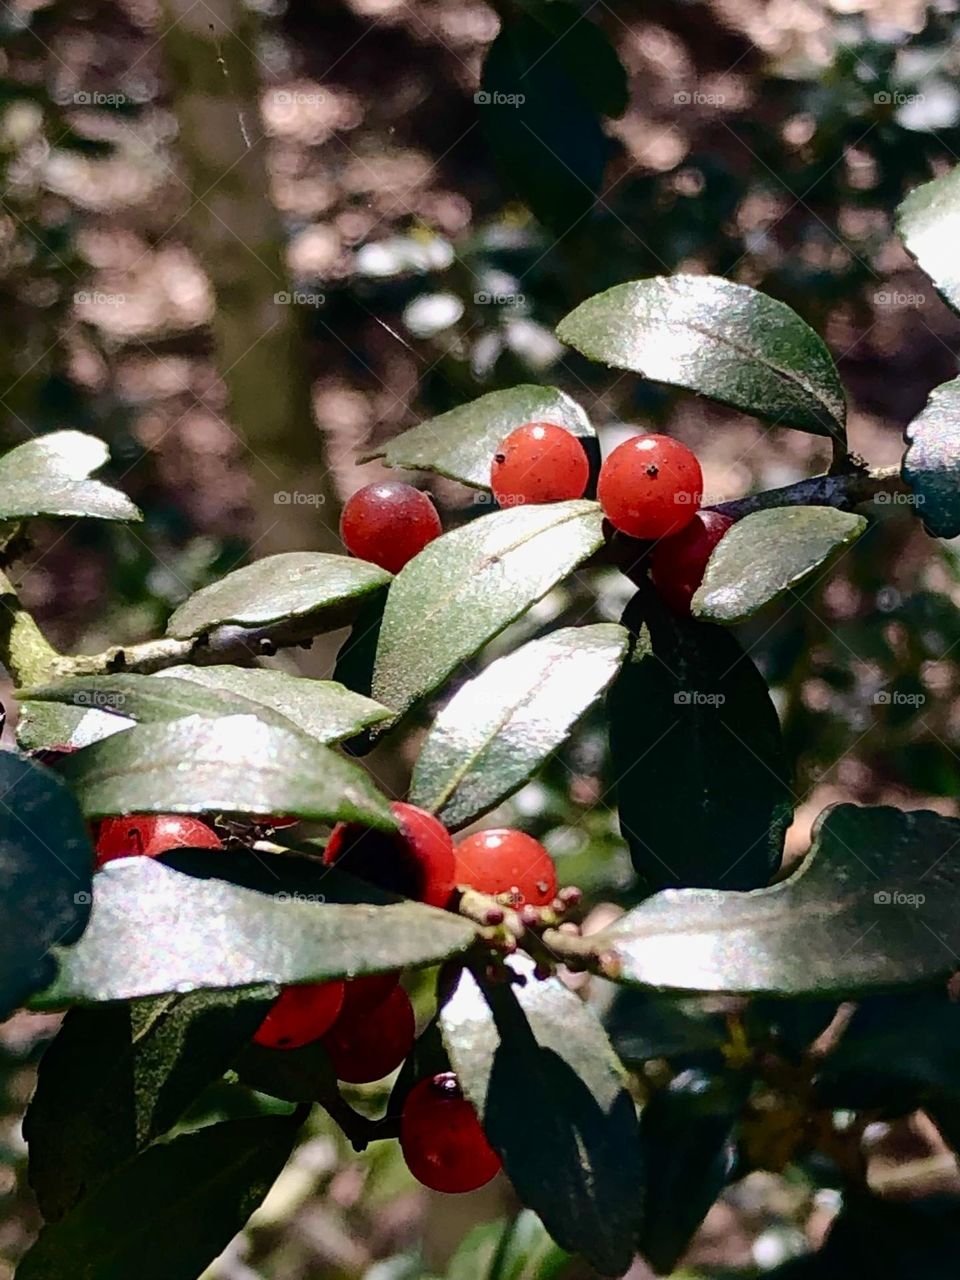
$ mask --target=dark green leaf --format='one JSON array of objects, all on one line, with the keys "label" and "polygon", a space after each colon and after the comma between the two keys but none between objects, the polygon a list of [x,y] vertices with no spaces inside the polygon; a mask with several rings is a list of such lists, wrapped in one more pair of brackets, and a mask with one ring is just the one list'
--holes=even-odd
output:
[{"label": "dark green leaf", "polygon": [[579,437],[592,437],[594,432],[586,413],[571,397],[556,388],[525,384],[505,390],[491,392],[455,409],[419,424],[385,443],[366,458],[382,458],[387,466],[431,471],[476,488],[489,490],[492,459],[497,447],[510,432],[529,421],[549,421],[565,427]]},{"label": "dark green leaf", "polygon": [[907,249],[933,281],[939,292],[954,311],[960,311],[960,267],[957,262],[956,245],[960,222],[960,167],[956,167],[948,173],[913,190],[897,209],[897,230]]},{"label": "dark green leaf", "polygon": [[692,612],[704,619],[729,625],[744,621],[769,603],[792,591],[816,571],[823,568],[864,532],[867,522],[863,517],[824,506],[779,507],[755,512],[738,521],[719,542],[708,562],[704,578],[692,601]]},{"label": "dark green leaf", "polygon": [[703,1002],[695,998],[666,996],[656,992],[626,988],[619,988],[604,1019],[607,1032],[619,1056],[628,1063],[643,1063],[656,1058],[673,1059],[718,1052],[729,1039],[729,1029],[725,1014],[703,1008]]},{"label": "dark green leaf", "polygon": [[[902,461],[902,473],[927,532],[937,537],[952,538],[960,535],[960,379],[955,379],[934,389],[924,410],[906,429],[905,436],[908,446]],[[959,280],[957,298],[960,299]]]},{"label": "dark green leaf", "polygon": [[265,1196],[289,1157],[300,1126],[292,1117],[263,1117],[212,1125],[151,1148],[120,1168],[59,1223],[46,1227],[18,1269],[19,1280],[147,1280],[195,1280],[238,1232]]},{"label": "dark green leaf", "polygon": [[315,622],[318,631],[336,629],[351,621],[363,597],[388,582],[391,576],[376,565],[344,556],[313,552],[291,552],[268,557],[233,572],[197,592],[176,610],[168,622],[167,635],[184,639],[199,635],[221,625],[262,626],[296,618],[309,618]]},{"label": "dark green leaf", "polygon": [[748,287],[715,277],[681,275],[672,277],[656,277],[622,284],[585,301],[566,317],[557,328],[559,338],[589,358],[707,396],[778,424],[845,439],[845,397],[833,360],[819,336],[786,305]]},{"label": "dark green leaf", "polygon": [[754,888],[768,883],[779,865],[792,805],[779,723],[764,680],[729,631],[710,624],[658,615],[640,634],[632,660],[625,665],[610,692],[611,741],[621,829],[629,845],[635,868],[652,887],[684,886]]},{"label": "dark green leaf", "polygon": [[29,994],[51,982],[57,968],[49,949],[57,944],[67,947],[76,942],[86,927],[90,912],[93,852],[83,819],[73,797],[56,774],[9,751],[0,752],[0,911],[0,1018],[6,1018]]},{"label": "dark green leaf", "polygon": [[399,573],[390,590],[381,630],[372,693],[399,715],[445,680],[461,662],[468,659],[602,544],[601,512],[596,502],[578,500],[498,511],[434,540]]},{"label": "dark green leaf", "polygon": [[615,623],[561,629],[493,662],[483,673],[463,685],[440,713],[424,743],[412,777],[409,800],[436,813],[450,830],[462,827],[490,809],[521,786],[566,738],[577,719],[599,696],[616,674],[626,649],[628,633]]},{"label": "dark green leaf", "polygon": [[497,162],[514,189],[541,222],[560,232],[575,226],[591,210],[601,190],[608,146],[598,115],[583,92],[584,76],[571,74],[567,43],[528,15],[512,15],[503,21],[499,34],[487,52],[481,74],[481,93],[476,96],[482,126]]},{"label": "dark green leaf", "polygon": [[563,1248],[580,1253],[604,1275],[622,1275],[630,1266],[639,1216],[641,1175],[635,1107],[624,1087],[621,1069],[594,1014],[557,979],[536,980],[528,958],[509,961],[524,985],[500,983],[481,988],[468,969],[461,972],[458,985],[441,1010],[441,1028],[452,1064],[521,1200],[539,1215],[548,1232]]},{"label": "dark green leaf", "polygon": [[726,1183],[734,1163],[733,1132],[743,1101],[742,1088],[722,1077],[712,1077],[700,1071],[690,1070],[681,1073],[649,1100],[640,1115],[640,1134],[644,1165],[647,1170],[643,1219],[638,1241],[639,1249],[659,1275],[670,1274]]},{"label": "dark green leaf", "polygon": [[66,430],[51,433],[26,442],[0,458],[0,519],[17,519],[37,515],[94,517],[111,520],[134,521],[142,519],[141,513],[125,495],[89,477],[109,460],[109,449],[100,439],[74,431]]},{"label": "dark green leaf", "polygon": [[200,991],[185,995],[171,994],[157,999],[72,1009],[41,1060],[35,1094],[24,1119],[23,1132],[29,1148],[29,1177],[43,1215],[48,1222],[58,1220],[112,1170],[170,1129],[205,1086],[222,1075],[256,1030],[277,994],[277,987],[223,992]]},{"label": "dark green leaf", "polygon": [[336,1093],[337,1083],[327,1054],[320,1040],[295,1049],[269,1049],[253,1043],[248,1044],[234,1065],[241,1083],[269,1096],[292,1102],[320,1102]]},{"label": "dark green leaf", "polygon": [[551,54],[571,77],[585,100],[597,112],[615,118],[622,116],[629,102],[629,89],[626,71],[606,33],[583,13],[576,5],[558,0],[548,0],[530,7],[531,16],[548,30],[554,41]]},{"label": "dark green leaf", "polygon": [[233,715],[214,720],[195,715],[163,724],[141,725],[88,746],[65,760],[61,769],[76,790],[86,817],[148,812],[286,814],[329,820],[353,820],[390,830],[395,824],[386,801],[376,790],[365,772],[299,731],[268,725],[255,716]]},{"label": "dark green leaf", "polygon": [[216,879],[201,879],[180,873],[152,859],[135,858],[111,863],[97,874],[93,915],[87,932],[78,946],[57,952],[61,968],[56,984],[34,1002],[45,1006],[120,999],[194,989],[312,981],[433,964],[465,949],[474,938],[474,927],[465,919],[412,901],[383,906],[315,902],[320,895],[293,895],[283,887],[272,896]]},{"label": "dark green leaf", "polygon": [[820,816],[811,850],[800,869],[785,882],[751,893],[682,890],[660,893],[626,915],[596,939],[623,980],[665,989],[708,992],[852,996],[872,990],[932,982],[955,970],[960,937],[955,901],[960,879],[960,822],[928,812],[838,805]]},{"label": "dark green leaf", "polygon": [[299,730],[324,743],[333,743],[389,716],[389,710],[335,682],[307,679],[276,671],[222,666],[199,667],[176,666],[154,675],[123,674],[67,678],[54,685],[18,691],[16,695],[20,701],[65,703],[84,709],[108,710],[142,723],[166,722],[194,715],[215,718],[233,714],[253,714],[266,723],[292,730]]}]

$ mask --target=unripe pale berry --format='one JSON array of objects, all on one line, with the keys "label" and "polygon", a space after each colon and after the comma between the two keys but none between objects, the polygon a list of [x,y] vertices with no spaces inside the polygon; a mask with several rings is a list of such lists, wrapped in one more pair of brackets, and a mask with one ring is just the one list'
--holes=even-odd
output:
[{"label": "unripe pale berry", "polygon": [[270,1049],[292,1049],[301,1047],[319,1039],[333,1026],[341,1011],[344,999],[344,983],[340,981],[289,986],[285,988],[266,1016],[254,1036],[255,1043]]},{"label": "unripe pale berry", "polygon": [[631,537],[651,540],[669,536],[678,532],[693,519],[701,503],[703,484],[701,468],[694,454],[680,442],[662,435],[648,434],[631,438],[616,448],[602,463],[598,484],[598,498],[604,513],[614,527]]},{"label": "unripe pale berry", "polygon": [[402,987],[396,985],[386,999],[369,1010],[345,1010],[322,1040],[338,1080],[350,1083],[368,1083],[381,1079],[396,1069],[412,1050],[416,1034],[415,1015],[409,998]]},{"label": "unripe pale berry", "polygon": [[516,909],[526,905],[537,907],[548,906],[556,896],[558,887],[556,868],[551,857],[542,844],[526,833],[514,829],[500,828],[478,832],[464,839],[455,847],[457,884],[466,885],[492,896],[509,895],[509,905]]},{"label": "unripe pale berry", "polygon": [[710,555],[734,522],[732,518],[712,510],[701,510],[687,526],[678,533],[657,543],[651,554],[651,576],[659,594],[672,611],[682,616],[689,614],[692,597],[701,583]]},{"label": "unripe pale berry", "polygon": [[359,490],[350,497],[344,506],[340,521],[340,536],[349,552],[358,558],[369,561],[396,574],[430,542],[442,533],[442,525],[435,506],[427,494],[399,481],[384,481],[371,484]]},{"label": "unripe pale berry", "polygon": [[531,422],[520,427],[505,438],[498,447],[491,466],[491,487],[500,507],[546,503],[583,497],[589,478],[589,462],[581,440],[564,428],[550,422]]},{"label": "unripe pale berry", "polygon": [[472,1106],[463,1096],[455,1075],[447,1072],[421,1081],[412,1088],[406,1099],[401,1116],[400,1135],[401,1148],[409,1170],[418,1181],[434,1190],[451,1193],[469,1192],[483,1186],[492,1179],[501,1167],[500,1159],[490,1146]]},{"label": "unripe pale berry", "polygon": [[95,845],[96,863],[99,867],[112,860],[134,856],[155,857],[176,848],[222,848],[222,841],[208,825],[197,818],[181,815],[165,815],[161,814],[106,818],[100,822]]},{"label": "unripe pale berry", "polygon": [[449,833],[440,821],[424,810],[404,802],[393,802],[390,807],[399,824],[397,832],[384,832],[353,823],[336,825],[325,849],[324,860],[328,865],[336,864],[349,873],[390,892],[443,908],[447,906],[456,883],[453,843]]}]

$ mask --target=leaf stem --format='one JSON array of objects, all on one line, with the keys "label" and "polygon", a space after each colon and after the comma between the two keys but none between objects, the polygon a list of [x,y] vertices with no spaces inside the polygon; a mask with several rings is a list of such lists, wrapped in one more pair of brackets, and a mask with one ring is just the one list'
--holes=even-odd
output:
[{"label": "leaf stem", "polygon": [[859,468],[838,474],[826,474],[806,479],[784,487],[765,491],[727,502],[716,504],[713,509],[737,519],[757,511],[796,505],[831,506],[847,511],[863,503],[876,501],[879,495],[891,495],[908,492],[898,466],[871,470]]}]

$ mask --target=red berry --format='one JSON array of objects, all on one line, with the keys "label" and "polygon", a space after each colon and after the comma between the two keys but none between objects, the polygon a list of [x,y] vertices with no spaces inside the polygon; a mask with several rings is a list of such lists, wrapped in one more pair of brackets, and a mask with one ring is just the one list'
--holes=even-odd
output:
[{"label": "red berry", "polygon": [[97,867],[115,859],[140,855],[154,857],[176,848],[222,848],[222,841],[207,824],[193,817],[178,815],[136,815],[127,817],[106,818],[100,823],[95,846]]},{"label": "red berry", "polygon": [[329,865],[336,863],[344,870],[385,890],[441,908],[446,907],[456,883],[453,843],[448,831],[434,816],[419,808],[403,802],[393,802],[390,807],[399,824],[399,831],[383,832],[355,824],[337,824],[326,846],[324,861]]},{"label": "red berry", "polygon": [[547,850],[534,838],[517,829],[486,829],[468,837],[455,846],[457,883],[494,896],[509,895],[509,905],[517,909],[525,905],[546,906],[557,896],[558,886],[556,868]]},{"label": "red berry", "polygon": [[658,539],[678,532],[691,521],[701,504],[703,483],[700,465],[694,454],[683,444],[669,437],[648,433],[629,439],[615,449],[602,464],[598,484],[598,497],[604,514],[618,530],[634,538]]},{"label": "red berry", "polygon": [[381,1079],[396,1069],[412,1050],[416,1034],[415,1015],[409,998],[402,987],[396,986],[383,1002],[368,1011],[345,1010],[332,1028],[324,1037],[323,1042],[337,1078],[348,1083],[369,1083]]},{"label": "red berry", "polygon": [[546,503],[582,497],[589,479],[589,462],[581,440],[564,428],[548,422],[530,422],[512,432],[499,446],[491,466],[491,487],[500,506]]},{"label": "red berry", "polygon": [[702,581],[706,565],[713,550],[734,522],[732,518],[712,510],[701,510],[681,532],[658,542],[651,555],[651,576],[660,596],[675,613],[685,615],[689,613],[691,599]]},{"label": "red berry", "polygon": [[333,1026],[341,1011],[344,1000],[344,983],[340,981],[289,986],[285,988],[266,1016],[253,1038],[256,1044],[273,1049],[296,1049],[319,1039]]},{"label": "red berry", "polygon": [[387,481],[370,484],[354,493],[345,504],[340,521],[340,535],[349,552],[357,557],[371,562],[393,573],[397,573],[430,542],[442,533],[442,525],[435,506],[427,494],[399,481]]},{"label": "red berry", "polygon": [[401,1148],[409,1170],[418,1181],[434,1190],[451,1193],[469,1192],[487,1184],[501,1168],[500,1159],[490,1146],[472,1107],[462,1094],[455,1075],[449,1071],[421,1081],[412,1088],[406,1099],[401,1117],[400,1132]]},{"label": "red berry", "polygon": [[399,984],[400,978],[399,972],[394,971],[385,973],[369,975],[346,980],[343,1011],[343,1017],[370,1012],[385,1001]]}]

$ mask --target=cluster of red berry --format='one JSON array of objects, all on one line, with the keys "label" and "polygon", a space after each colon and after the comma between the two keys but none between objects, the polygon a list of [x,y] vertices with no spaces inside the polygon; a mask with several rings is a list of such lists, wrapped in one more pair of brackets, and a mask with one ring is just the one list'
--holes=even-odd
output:
[{"label": "cluster of red berry", "polygon": [[[650,575],[662,598],[677,613],[686,614],[712,551],[734,521],[720,512],[701,509],[703,476],[696,456],[681,442],[659,434],[644,434],[623,442],[602,462],[597,485],[597,497],[610,526],[619,533],[648,544]],[[563,427],[549,422],[530,422],[513,431],[498,447],[491,465],[491,488],[500,507],[563,501],[583,497],[589,484],[590,466],[581,440]],[[396,573],[443,530],[430,496],[400,481],[374,483],[356,492],[344,506],[340,535],[350,553]]]},{"label": "cluster of red berry", "polygon": [[[549,906],[558,898],[557,870],[545,847],[527,834],[510,828],[481,831],[454,845],[451,835],[437,818],[416,806],[397,801],[390,806],[399,828],[390,834],[354,824],[337,824],[327,844],[323,859],[378,887],[443,909],[451,906],[457,887],[469,887],[497,898],[504,906],[530,911]],[[254,1036],[255,1043],[272,1050],[290,1050],[320,1041],[339,1081],[365,1084],[382,1078],[398,1068],[413,1048],[416,1033],[414,1010],[401,982],[399,972],[285,987]],[[410,1171],[425,1185],[438,1191],[465,1192],[484,1185],[501,1167],[454,1075],[448,1072],[419,1081],[407,1095],[400,1120],[400,1144]],[[145,815],[105,819],[99,826],[96,842],[97,865],[129,856],[157,856],[177,848],[223,848],[223,842],[211,827],[193,816]]]}]

